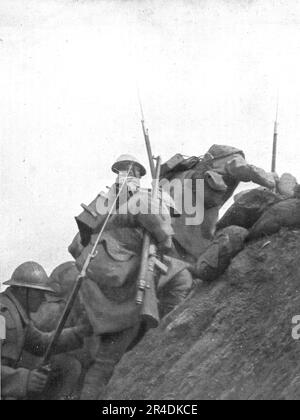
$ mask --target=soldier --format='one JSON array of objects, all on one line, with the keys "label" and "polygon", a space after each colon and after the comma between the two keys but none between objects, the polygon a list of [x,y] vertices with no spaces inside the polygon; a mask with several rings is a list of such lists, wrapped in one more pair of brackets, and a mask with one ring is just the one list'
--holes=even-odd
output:
[{"label": "soldier", "polygon": [[[40,306],[44,298],[44,293],[52,293],[53,289],[48,286],[48,278],[46,273],[40,265],[34,262],[27,262],[20,265],[14,272],[10,280],[4,283],[5,286],[10,286],[5,292],[0,295],[0,312],[6,321],[6,339],[3,344],[1,362],[1,375],[2,395],[3,399],[25,399],[36,396],[42,393],[45,388],[48,377],[37,369],[29,370],[23,366],[23,350],[40,357],[43,355],[52,337],[52,333],[43,333],[34,327],[30,319],[30,313],[36,312]],[[91,325],[80,325],[80,326],[64,330],[56,349],[56,353],[65,352],[81,347],[85,336],[92,334]]]},{"label": "soldier", "polygon": [[[91,323],[100,340],[99,348],[95,362],[89,370],[86,376],[81,398],[85,400],[94,400],[100,397],[113,372],[115,366],[124,354],[141,336],[147,328],[145,324],[141,325],[140,309],[136,303],[137,285],[137,275],[140,263],[140,256],[144,229],[148,231],[162,253],[171,249],[173,232],[170,215],[168,211],[153,213],[131,211],[137,199],[147,204],[151,200],[149,190],[140,188],[140,179],[146,174],[146,170],[133,156],[123,155],[112,165],[112,171],[117,174],[117,181],[108,193],[119,189],[125,179],[127,189],[126,204],[129,210],[125,215],[121,210],[111,218],[97,248],[97,254],[90,264],[87,270],[88,279],[84,280],[81,292],[81,296]],[[169,275],[163,276],[161,286],[159,280],[157,287],[158,292],[160,315],[164,316],[177,305],[185,299],[192,286],[192,277],[186,268],[186,264],[174,258],[169,258],[170,266]],[[96,237],[102,226],[105,216],[97,212],[97,198],[88,206],[84,206],[85,210],[76,220],[79,228],[79,232],[68,249],[76,260],[77,267],[81,269],[87,256],[90,252]]]},{"label": "soldier", "polygon": [[[174,219],[172,225],[175,232],[174,241],[177,255],[181,258],[193,263],[206,251],[211,244],[214,237],[220,210],[233,194],[240,182],[253,182],[269,189],[274,189],[278,178],[276,174],[266,172],[262,169],[247,163],[244,153],[240,150],[229,146],[213,145],[203,157],[193,157],[186,159],[181,155],[177,154],[162,166],[161,177],[170,181],[176,179],[181,180],[183,184],[185,180],[196,180],[200,179],[204,181],[204,219],[202,223],[198,225],[187,226],[185,222],[186,214],[183,213],[181,216]],[[192,194],[194,197],[202,193],[192,184]],[[192,271],[196,274],[195,270]]]}]

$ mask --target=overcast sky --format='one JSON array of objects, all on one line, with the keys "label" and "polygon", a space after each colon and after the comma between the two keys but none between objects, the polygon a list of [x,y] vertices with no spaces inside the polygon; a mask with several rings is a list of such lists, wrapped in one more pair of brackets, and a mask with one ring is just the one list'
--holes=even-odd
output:
[{"label": "overcast sky", "polygon": [[0,245],[1,280],[5,282],[16,266],[29,259],[40,262],[49,274],[57,264],[70,259],[66,249],[76,232],[74,216],[80,213],[80,203],[88,203],[114,179],[109,167],[120,153],[133,153],[146,164],[147,159],[141,130],[136,88],[139,84],[154,153],[166,159],[178,152],[188,155],[202,155],[213,143],[228,144],[244,149],[249,162],[270,170],[272,139],[277,97],[279,91],[279,142],[278,173],[289,171],[300,178],[300,2],[296,0],[231,0],[152,0],[81,0],[0,0],[0,63],[1,219],[2,223]]}]

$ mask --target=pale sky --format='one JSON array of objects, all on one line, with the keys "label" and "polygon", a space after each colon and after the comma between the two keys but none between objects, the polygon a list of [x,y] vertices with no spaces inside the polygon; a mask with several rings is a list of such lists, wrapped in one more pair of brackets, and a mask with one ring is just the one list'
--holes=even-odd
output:
[{"label": "pale sky", "polygon": [[296,0],[202,0],[97,0],[0,0],[0,87],[1,197],[0,208],[2,219],[0,246],[1,281],[8,279],[16,266],[27,260],[34,260],[42,264],[49,274],[55,266],[70,259],[67,248],[76,232],[75,216],[81,212],[80,203],[88,203],[115,178],[109,168],[120,153],[133,153],[147,165],[147,160],[141,128],[136,88],[139,84],[154,153],[166,159],[178,152],[188,155],[202,155],[214,143],[234,145],[245,151],[248,161],[269,170],[271,162],[272,139],[277,97],[279,91],[279,138],[278,173],[291,172],[300,179],[300,31],[300,2]]}]

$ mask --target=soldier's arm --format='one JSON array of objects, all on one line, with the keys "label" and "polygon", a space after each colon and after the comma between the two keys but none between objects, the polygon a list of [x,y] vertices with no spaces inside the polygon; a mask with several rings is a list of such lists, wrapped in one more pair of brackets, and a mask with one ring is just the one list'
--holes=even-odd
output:
[{"label": "soldier's arm", "polygon": [[[170,215],[165,207],[161,208],[160,203],[158,200],[153,199],[148,195],[136,193],[128,203],[128,209],[130,213],[134,215],[135,221],[139,226],[147,230],[154,238],[159,244],[166,245],[171,244],[171,239],[174,234],[174,231],[172,227]],[[139,207],[140,211],[136,211],[134,207],[136,202],[139,202]]]},{"label": "soldier's arm", "polygon": [[[54,354],[60,354],[58,353],[68,352],[82,347],[84,338],[92,334],[92,329],[90,325],[81,325],[72,328],[68,328],[64,329],[56,346]],[[28,326],[26,335],[25,340],[24,348],[29,352],[37,356],[43,356],[51,340],[53,333],[44,333],[39,330],[31,323]]]},{"label": "soldier's arm", "polygon": [[27,387],[30,371],[23,368],[19,368],[15,369],[10,367],[5,364],[5,360],[2,359],[1,370],[1,394],[2,398],[7,399],[21,399],[26,397],[27,393]]},{"label": "soldier's arm", "polygon": [[248,164],[244,158],[240,155],[235,155],[226,165],[226,172],[238,181],[245,182],[253,182],[257,184],[267,188],[272,189],[276,187],[276,178],[274,174],[268,173],[262,169],[257,167],[253,165]]}]

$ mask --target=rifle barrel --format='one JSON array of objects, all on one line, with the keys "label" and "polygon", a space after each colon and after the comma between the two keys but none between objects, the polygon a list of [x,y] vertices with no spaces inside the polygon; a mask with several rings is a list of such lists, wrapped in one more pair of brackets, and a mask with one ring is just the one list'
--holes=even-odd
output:
[{"label": "rifle barrel", "polygon": [[149,161],[150,168],[152,179],[156,178],[155,177],[155,166],[153,160],[153,156],[150,142],[148,129],[146,128],[145,123],[144,113],[142,103],[138,86],[137,87],[137,92],[140,109],[141,115],[141,123],[144,137],[146,146],[147,153]]},{"label": "rifle barrel", "polygon": [[275,119],[274,126],[273,143],[272,158],[271,171],[274,172],[276,172],[277,154],[278,134],[278,119],[279,99],[279,91],[277,94],[276,117]]},{"label": "rifle barrel", "polygon": [[[149,253],[151,241],[151,237],[149,233],[145,230],[143,239],[140,269],[138,277],[138,289],[137,293],[136,302],[139,305],[143,303],[144,299],[145,290],[147,286],[147,279],[149,267]],[[154,173],[152,191],[152,197],[154,198],[157,196],[159,188],[159,183],[161,164],[161,159],[159,156],[157,159],[156,168],[154,169]]]}]

